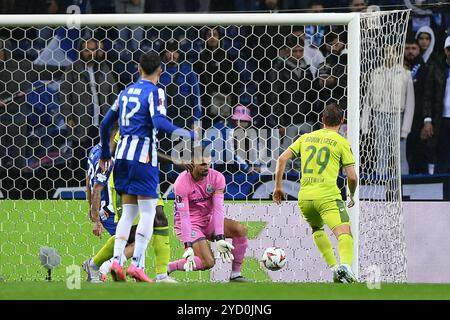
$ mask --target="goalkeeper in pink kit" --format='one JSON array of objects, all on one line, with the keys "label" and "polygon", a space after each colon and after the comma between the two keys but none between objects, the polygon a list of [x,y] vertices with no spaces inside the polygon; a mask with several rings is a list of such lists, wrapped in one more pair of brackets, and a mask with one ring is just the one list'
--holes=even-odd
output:
[{"label": "goalkeeper in pink kit", "polygon": [[[168,263],[168,274],[177,270],[184,271],[206,270],[214,267],[215,259],[208,242],[215,240],[222,261],[232,263],[232,270],[229,281],[236,282],[247,282],[251,281],[242,276],[240,272],[247,245],[247,231],[245,226],[236,221],[224,218],[224,200],[225,178],[221,173],[209,167],[211,158],[204,156],[200,160],[194,161],[192,172],[186,171],[180,174],[174,183],[175,201],[175,207],[174,226],[177,237],[184,245],[185,249],[182,259]],[[232,238],[232,244],[225,240],[227,238]]]}]

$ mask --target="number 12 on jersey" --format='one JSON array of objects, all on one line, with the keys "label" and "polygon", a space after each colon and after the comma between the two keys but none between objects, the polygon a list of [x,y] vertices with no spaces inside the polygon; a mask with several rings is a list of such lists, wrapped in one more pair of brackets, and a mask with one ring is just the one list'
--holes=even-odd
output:
[{"label": "number 12 on jersey", "polygon": [[[128,97],[124,95],[121,99],[122,101],[122,107],[121,122],[122,126],[129,126],[130,124],[130,119],[135,113],[139,111],[141,104],[138,97]],[[129,103],[133,103],[135,104],[134,108],[133,108],[127,113],[128,110],[127,107]]]}]

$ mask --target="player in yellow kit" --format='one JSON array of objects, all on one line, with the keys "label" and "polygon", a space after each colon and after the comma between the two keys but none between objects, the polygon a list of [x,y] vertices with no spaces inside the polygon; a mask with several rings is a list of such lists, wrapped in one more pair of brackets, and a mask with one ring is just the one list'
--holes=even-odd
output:
[{"label": "player in yellow kit", "polygon": [[[283,197],[282,178],[287,161],[292,158],[301,157],[301,187],[299,193],[299,206],[304,218],[312,228],[314,242],[332,271],[334,281],[348,283],[356,282],[356,278],[351,269],[353,254],[353,240],[350,227],[350,220],[337,183],[337,178],[341,166],[345,169],[350,193],[350,200],[347,207],[351,207],[355,204],[353,199],[358,179],[354,167],[355,162],[352,153],[349,142],[337,132],[344,120],[344,113],[338,105],[333,103],[326,106],[323,113],[324,128],[301,136],[286,150],[280,156],[277,161],[275,189],[273,195],[274,202],[280,204]],[[330,228],[338,240],[338,249],[340,260],[338,265],[330,240],[324,230],[324,223]]]}]

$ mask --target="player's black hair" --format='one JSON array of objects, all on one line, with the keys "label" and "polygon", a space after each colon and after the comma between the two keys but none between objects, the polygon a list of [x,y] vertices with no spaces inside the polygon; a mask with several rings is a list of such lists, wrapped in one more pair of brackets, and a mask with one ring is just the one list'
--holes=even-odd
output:
[{"label": "player's black hair", "polygon": [[408,34],[406,38],[405,44],[415,44],[419,45],[418,40],[413,36],[415,35],[409,34]]},{"label": "player's black hair", "polygon": [[154,73],[161,65],[161,59],[159,55],[155,52],[151,51],[141,55],[139,63],[141,67],[141,68],[146,75],[150,75]]},{"label": "player's black hair", "polygon": [[331,127],[339,125],[344,116],[344,112],[342,108],[340,107],[338,103],[334,102],[331,102],[326,105],[323,112],[322,117],[323,115],[323,123],[326,125]]}]

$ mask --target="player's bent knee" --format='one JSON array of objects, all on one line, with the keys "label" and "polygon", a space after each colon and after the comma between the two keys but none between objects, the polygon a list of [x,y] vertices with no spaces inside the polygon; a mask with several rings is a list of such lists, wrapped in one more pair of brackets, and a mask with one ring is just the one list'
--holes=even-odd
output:
[{"label": "player's bent knee", "polygon": [[243,237],[247,236],[248,230],[247,226],[243,225],[244,224],[239,224],[238,231],[238,233],[239,237]]},{"label": "player's bent knee", "polygon": [[215,264],[215,260],[214,257],[210,256],[211,257],[204,257],[202,260],[204,269],[207,270],[213,268]]}]

